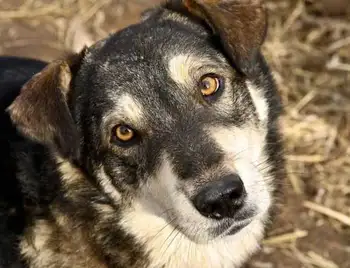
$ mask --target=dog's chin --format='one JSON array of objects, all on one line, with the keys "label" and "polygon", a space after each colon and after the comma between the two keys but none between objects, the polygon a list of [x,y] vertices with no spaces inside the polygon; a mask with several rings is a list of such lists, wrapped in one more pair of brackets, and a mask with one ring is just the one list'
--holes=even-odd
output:
[{"label": "dog's chin", "polygon": [[[201,231],[196,228],[184,229],[178,226],[182,233],[196,244],[207,244],[224,239],[230,239],[231,236],[234,240],[234,236],[241,232],[244,229],[254,222],[260,221],[263,224],[266,213],[257,213],[253,210],[247,210],[243,213],[239,213],[236,217],[215,222],[213,221],[208,225],[212,225],[207,228],[203,228]],[[204,224],[199,223],[198,226],[203,226]]]},{"label": "dog's chin", "polygon": [[201,230],[196,232],[192,232],[185,230],[180,230],[184,235],[193,242],[197,244],[207,244],[232,237],[234,240],[234,236],[250,225],[254,219],[248,219],[238,222],[227,222],[223,223],[218,226],[205,230]]}]

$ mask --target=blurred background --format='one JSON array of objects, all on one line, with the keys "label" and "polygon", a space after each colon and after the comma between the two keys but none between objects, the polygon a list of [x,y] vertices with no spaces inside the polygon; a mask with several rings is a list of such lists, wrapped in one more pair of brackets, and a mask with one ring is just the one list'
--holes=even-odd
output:
[{"label": "blurred background", "polygon": [[[285,110],[281,123],[283,128],[288,166],[288,175],[283,186],[286,193],[278,218],[264,243],[261,253],[255,257],[248,266],[253,268],[350,268],[350,0],[267,0],[266,4],[269,11],[269,26],[268,37],[263,48],[264,53],[271,66],[285,106]],[[160,2],[159,0],[9,0],[0,0],[0,54],[32,57],[49,61],[61,56],[66,51],[78,51],[86,44],[90,44],[125,26],[138,21],[140,12]]]}]

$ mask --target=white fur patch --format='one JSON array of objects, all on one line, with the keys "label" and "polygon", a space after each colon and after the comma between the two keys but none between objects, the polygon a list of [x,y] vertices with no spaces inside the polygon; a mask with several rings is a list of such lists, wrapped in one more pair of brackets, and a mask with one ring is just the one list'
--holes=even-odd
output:
[{"label": "white fur patch", "polygon": [[266,99],[263,94],[263,93],[259,88],[254,85],[249,81],[247,81],[246,84],[252,98],[254,104],[257,111],[258,116],[260,121],[264,123],[267,122],[268,116],[268,104]]},{"label": "white fur patch", "polygon": [[118,112],[124,117],[132,122],[133,124],[138,125],[142,122],[143,118],[143,114],[142,105],[133,97],[128,94],[124,94],[119,98],[118,99]]},{"label": "white fur patch", "polygon": [[61,158],[62,157],[56,156],[56,162],[58,165],[58,169],[61,174],[61,178],[63,182],[66,186],[69,189],[70,185],[81,181],[84,180],[84,176],[81,172],[81,171],[68,161]]},{"label": "white fur patch", "polygon": [[[200,58],[194,55],[188,54],[179,54],[171,57],[166,57],[169,72],[170,76],[176,83],[180,85],[184,85],[193,86],[194,83],[196,83],[196,72],[201,68],[208,65],[208,64],[214,62],[207,58]],[[206,71],[212,71],[211,69]]]},{"label": "white fur patch", "polygon": [[[49,262],[49,261],[53,256],[52,252],[46,245],[50,238],[52,234],[52,230],[48,223],[44,220],[37,220],[32,228],[33,228],[34,234],[31,240],[26,239],[26,237],[23,237],[20,243],[20,249],[23,256],[32,260],[32,265],[37,268],[40,264]],[[41,254],[38,254],[39,250]]]},{"label": "white fur patch", "polygon": [[103,190],[103,192],[107,194],[115,203],[118,203],[120,201],[121,197],[121,195],[113,185],[109,178],[105,172],[103,167],[101,167],[97,175],[96,175],[98,182],[100,186]]},{"label": "white fur patch", "polygon": [[190,80],[190,71],[192,67],[192,66],[195,62],[192,56],[188,55],[181,54],[179,55],[174,56],[169,60],[168,67],[171,78],[178,84],[186,85]]},{"label": "white fur patch", "polygon": [[267,161],[267,157],[264,150],[266,130],[262,129],[256,129],[253,125],[240,128],[235,127],[229,128],[226,127],[209,129],[210,133],[226,154],[227,160],[226,162],[231,163],[237,171],[243,182],[248,195],[248,202],[258,207],[259,213],[263,214],[267,212],[271,204],[271,193],[273,190],[268,173],[269,169]]},{"label": "white fur patch", "polygon": [[[220,238],[199,244],[192,241],[175,227],[178,224],[194,233],[205,236],[205,232],[208,227],[213,225],[213,220],[201,216],[193,207],[188,199],[176,190],[177,180],[176,176],[173,172],[171,163],[165,158],[156,177],[149,180],[150,184],[144,186],[145,190],[144,195],[135,201],[132,208],[123,212],[121,224],[127,233],[131,233],[137,240],[144,244],[151,260],[150,267],[155,268],[165,267],[168,268],[194,268],[198,267],[219,268],[226,268],[238,267],[254,252],[259,248],[259,241],[263,238],[263,233],[265,216],[260,216],[253,220],[250,224],[235,235]],[[169,218],[169,210],[173,210],[176,216],[175,220]]]}]

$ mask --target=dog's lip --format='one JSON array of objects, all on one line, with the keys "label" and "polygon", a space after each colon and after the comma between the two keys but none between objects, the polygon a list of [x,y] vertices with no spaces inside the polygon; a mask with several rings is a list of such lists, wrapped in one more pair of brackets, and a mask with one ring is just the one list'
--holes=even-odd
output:
[{"label": "dog's lip", "polygon": [[225,236],[229,236],[233,235],[237,233],[244,228],[250,224],[253,220],[253,218],[249,218],[239,222],[236,222],[233,224],[220,235]]},{"label": "dog's lip", "polygon": [[233,219],[225,221],[216,228],[214,232],[218,234],[217,237],[223,237],[233,235],[235,234],[250,224],[254,219],[256,215],[256,213],[254,209],[247,209],[239,212]]},{"label": "dog's lip", "polygon": [[239,221],[235,221],[229,225],[228,225],[227,221],[225,224],[223,224],[216,228],[217,238],[222,238],[224,237],[233,235],[237,233],[247,226],[252,222],[254,218],[249,218]]}]

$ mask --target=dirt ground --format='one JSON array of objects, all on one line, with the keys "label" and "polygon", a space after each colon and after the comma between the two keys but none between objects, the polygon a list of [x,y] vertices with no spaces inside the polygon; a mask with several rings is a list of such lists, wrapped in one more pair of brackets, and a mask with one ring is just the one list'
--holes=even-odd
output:
[{"label": "dirt ground", "polygon": [[[252,268],[295,268],[299,267],[312,268],[350,268],[350,21],[350,0],[268,0],[266,4],[270,14],[268,37],[263,50],[271,66],[285,105],[285,110],[282,121],[288,165],[288,175],[284,183],[285,199],[281,205],[281,212],[262,247],[262,251],[248,265]],[[106,36],[110,33],[137,21],[140,11],[155,4],[159,0],[63,0],[59,1],[47,0],[0,0],[0,54],[32,57],[47,60],[55,59],[67,50],[78,50],[83,46]]]}]

